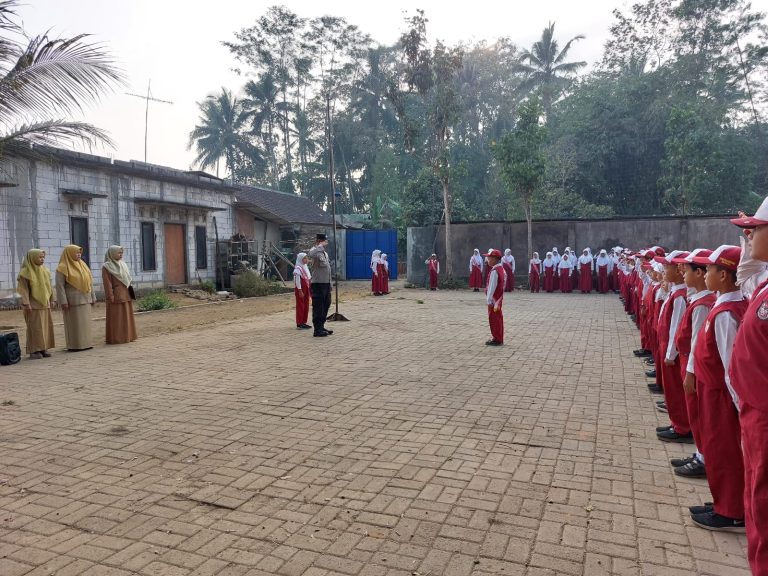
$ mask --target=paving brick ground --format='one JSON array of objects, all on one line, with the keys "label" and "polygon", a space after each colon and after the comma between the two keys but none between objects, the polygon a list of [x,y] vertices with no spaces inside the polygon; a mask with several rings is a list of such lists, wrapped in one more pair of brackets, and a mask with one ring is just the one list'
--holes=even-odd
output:
[{"label": "paving brick ground", "polygon": [[287,312],[75,354],[59,352],[49,359],[0,368],[0,470],[0,575],[18,575],[300,576],[512,575],[748,576],[744,537],[707,532],[692,525],[684,509],[708,497],[705,481],[675,478],[667,461],[688,448],[657,442],[653,429],[664,421],[653,409],[640,362],[630,355],[638,340],[616,297],[516,293],[506,299],[507,345],[497,350],[482,345],[488,336],[482,294],[402,290],[387,297],[360,300],[341,307],[353,321],[335,326],[336,334],[323,340],[295,330]]}]

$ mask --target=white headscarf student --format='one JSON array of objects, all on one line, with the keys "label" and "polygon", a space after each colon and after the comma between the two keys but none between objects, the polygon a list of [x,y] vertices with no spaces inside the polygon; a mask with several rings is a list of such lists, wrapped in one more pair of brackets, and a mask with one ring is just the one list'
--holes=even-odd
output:
[{"label": "white headscarf student", "polygon": [[574,262],[570,256],[565,253],[558,264],[558,270],[569,269],[569,275],[571,274],[574,267]]},{"label": "white headscarf student", "polygon": [[553,247],[552,251],[553,261],[554,259],[556,265],[559,265],[561,259],[561,255],[559,254],[558,249],[557,247]]},{"label": "white headscarf student", "polygon": [[482,269],[484,261],[480,253],[479,249],[475,248],[469,262],[469,268],[470,274],[472,271],[472,266],[478,266]]},{"label": "white headscarf student", "polygon": [[469,281],[469,287],[478,293],[483,284],[483,275],[482,275],[484,263],[483,257],[481,255],[479,249],[475,248],[469,262],[469,270],[470,274]]},{"label": "white headscarf student", "polygon": [[381,253],[380,258],[381,263],[384,267],[385,270],[388,274],[389,270],[389,266],[387,258],[387,254],[383,253]]},{"label": "white headscarf student", "polygon": [[591,254],[589,248],[585,248],[582,253],[582,255],[578,259],[579,266],[584,265],[590,265],[590,270],[593,270],[593,265],[594,259]]},{"label": "white headscarf student", "polygon": [[[533,256],[529,262],[529,274],[533,265],[539,265],[543,264],[539,257],[539,253],[537,252],[533,252]],[[547,253],[549,257],[550,255],[551,257],[551,253]]]},{"label": "white headscarf student", "polygon": [[373,273],[377,275],[378,273],[377,265],[381,263],[381,251],[377,249],[372,252],[370,267]]},{"label": "white headscarf student", "polygon": [[380,250],[377,249],[372,252],[370,267],[372,272],[372,293],[375,295],[382,295],[382,280],[380,272],[380,267],[382,267],[381,254]]},{"label": "white headscarf student", "polygon": [[501,262],[506,272],[505,281],[505,285],[504,292],[510,292],[514,290],[515,278],[515,272],[516,266],[514,257],[511,252],[511,249],[507,248],[501,259]]},{"label": "white headscarf student", "polygon": [[380,262],[382,265],[382,276],[380,279],[380,287],[383,294],[389,294],[389,265],[387,255],[388,254],[382,253],[380,257]]},{"label": "white headscarf student", "polygon": [[511,249],[507,248],[504,253],[502,258],[502,262],[510,265],[514,273],[516,268],[515,263],[515,259],[511,252]]},{"label": "white headscarf student", "polygon": [[598,268],[601,266],[606,266],[609,273],[612,269],[611,260],[608,256],[606,249],[601,249],[596,259],[595,263]]},{"label": "white headscarf student", "polygon": [[307,264],[308,258],[306,252],[301,252],[297,255],[293,273],[295,289],[294,290],[296,305],[296,324],[298,329],[307,329],[312,328],[307,324],[309,311],[309,304],[311,292],[311,276],[309,268]]}]

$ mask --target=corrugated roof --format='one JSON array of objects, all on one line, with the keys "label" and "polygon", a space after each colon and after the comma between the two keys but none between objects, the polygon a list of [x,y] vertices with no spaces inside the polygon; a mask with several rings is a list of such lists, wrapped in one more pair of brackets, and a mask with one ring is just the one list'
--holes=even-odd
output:
[{"label": "corrugated roof", "polygon": [[332,226],[332,216],[317,206],[308,198],[289,193],[282,192],[256,187],[239,185],[235,194],[236,200],[235,207],[245,209],[260,217],[269,220],[277,221],[282,224],[303,224]]}]

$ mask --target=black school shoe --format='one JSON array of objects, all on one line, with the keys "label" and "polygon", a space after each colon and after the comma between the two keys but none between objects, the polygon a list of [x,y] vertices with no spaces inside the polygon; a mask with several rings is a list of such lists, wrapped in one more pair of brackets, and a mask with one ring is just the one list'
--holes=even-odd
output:
[{"label": "black school shoe", "polygon": [[665,402],[661,401],[663,402],[657,402],[656,407],[657,411],[665,413],[669,413]]},{"label": "black school shoe", "polygon": [[491,346],[501,346],[504,344],[503,343],[493,339],[486,341],[485,344]]},{"label": "black school shoe", "polygon": [[679,467],[684,466],[689,463],[697,460],[696,453],[690,456],[685,458],[675,458],[670,460],[670,464],[675,468]]},{"label": "black school shoe", "polygon": [[305,330],[307,329],[311,329],[312,327],[306,324],[299,324],[298,326],[297,324],[297,329]]},{"label": "black school shoe", "polygon": [[648,378],[656,378],[656,370],[655,368],[646,371],[645,374]]},{"label": "black school shoe", "polygon": [[313,334],[314,337],[325,337],[329,335],[326,331],[315,331]]},{"label": "black school shoe", "polygon": [[651,357],[650,357],[645,360],[645,364],[649,366],[654,366],[655,364],[655,360]]},{"label": "black school shoe", "polygon": [[701,478],[706,477],[706,471],[705,464],[696,459],[693,461],[674,469],[674,473],[679,476],[691,478]]},{"label": "black school shoe", "polygon": [[634,350],[633,353],[636,357],[645,357],[650,356],[652,355],[652,351],[645,349],[640,349]]},{"label": "black school shoe", "polygon": [[700,514],[696,514],[692,515],[692,519],[695,524],[705,529],[715,531],[742,533],[746,532],[745,527],[745,523],[743,519],[734,519],[725,517],[718,514],[713,510]]},{"label": "black school shoe", "polygon": [[663,394],[663,388],[655,384],[649,384],[648,387],[649,391],[654,394]]},{"label": "black school shoe", "polygon": [[689,511],[691,515],[702,514],[714,511],[713,502],[705,502],[704,506],[690,506]]},{"label": "black school shoe", "polygon": [[657,434],[661,432],[669,431],[673,429],[671,425],[667,425],[665,426],[660,426],[655,429],[655,430]]},{"label": "black school shoe", "polygon": [[682,435],[678,433],[672,429],[666,430],[668,431],[657,432],[657,436],[659,440],[666,442],[679,443],[693,443],[694,441],[692,433],[689,432],[688,434]]}]

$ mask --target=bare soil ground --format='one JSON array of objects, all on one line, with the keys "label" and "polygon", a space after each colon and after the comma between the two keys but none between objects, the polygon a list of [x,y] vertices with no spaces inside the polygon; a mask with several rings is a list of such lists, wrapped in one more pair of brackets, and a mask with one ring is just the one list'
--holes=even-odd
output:
[{"label": "bare soil ground", "polygon": [[[176,332],[253,317],[292,310],[295,305],[293,293],[209,303],[170,292],[169,297],[177,304],[178,308],[166,310],[136,313],[136,320],[139,337]],[[343,312],[342,303],[370,296],[370,281],[348,281],[339,284],[340,313]],[[0,310],[0,332],[18,332],[22,347],[25,341],[25,324],[21,310]],[[93,328],[94,346],[104,345],[105,304],[100,302],[93,306]],[[55,310],[53,315],[57,349],[65,346],[65,342],[61,310]],[[402,288],[402,281],[392,283],[392,289]],[[332,304],[331,312],[335,311]]]}]

